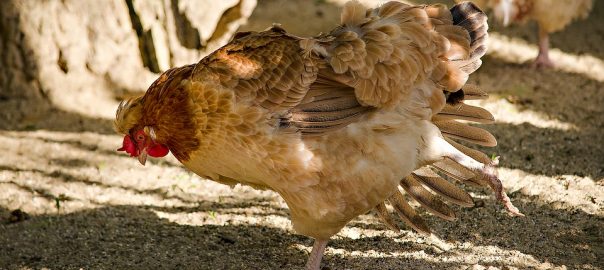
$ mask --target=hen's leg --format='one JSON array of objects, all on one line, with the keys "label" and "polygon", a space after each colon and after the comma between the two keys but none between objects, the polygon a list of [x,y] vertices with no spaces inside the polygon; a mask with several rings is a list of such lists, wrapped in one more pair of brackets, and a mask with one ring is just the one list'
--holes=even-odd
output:
[{"label": "hen's leg", "polygon": [[441,152],[440,157],[448,158],[456,162],[484,178],[495,193],[498,200],[503,203],[505,208],[511,215],[520,216],[524,216],[512,203],[503,188],[501,181],[497,176],[495,168],[492,164],[484,164],[477,161],[463,153],[449,143],[441,137],[437,137],[435,140]]},{"label": "hen's leg", "polygon": [[549,57],[549,36],[547,32],[539,25],[538,36],[538,40],[539,51],[537,57],[532,64],[532,67],[537,68],[549,68],[554,67],[554,64]]},{"label": "hen's leg", "polygon": [[316,239],[315,239],[311,253],[310,252],[309,258],[306,265],[306,270],[319,270],[323,254],[325,249],[328,242],[328,240]]}]

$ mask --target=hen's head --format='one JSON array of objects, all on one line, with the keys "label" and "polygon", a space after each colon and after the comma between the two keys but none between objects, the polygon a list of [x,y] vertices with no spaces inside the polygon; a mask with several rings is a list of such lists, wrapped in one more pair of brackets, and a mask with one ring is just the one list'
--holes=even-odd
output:
[{"label": "hen's head", "polygon": [[160,75],[151,85],[143,96],[123,101],[118,107],[114,124],[115,130],[124,136],[123,146],[117,150],[126,152],[133,156],[138,157],[139,161],[144,164],[147,156],[164,157],[169,151],[180,161],[188,160],[192,152],[198,149],[199,143],[197,132],[199,128],[193,118],[195,108],[191,108],[189,93],[184,85],[190,77],[195,65],[189,65],[168,70]]},{"label": "hen's head", "polygon": [[117,149],[119,151],[124,151],[132,157],[137,157],[140,163],[145,165],[146,161],[148,155],[154,157],[163,157],[167,155],[169,151],[169,149],[166,145],[159,142],[153,126],[144,126],[142,119],[142,111],[141,98],[136,98],[122,102],[118,108],[114,125],[116,131],[124,135],[123,143],[121,148]]}]

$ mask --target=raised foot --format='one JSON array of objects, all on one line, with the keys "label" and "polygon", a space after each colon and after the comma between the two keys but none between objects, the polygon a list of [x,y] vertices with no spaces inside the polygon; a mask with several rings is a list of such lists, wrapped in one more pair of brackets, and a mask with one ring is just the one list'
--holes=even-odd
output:
[{"label": "raised foot", "polygon": [[441,144],[440,145],[444,152],[443,157],[448,158],[462,166],[472,171],[477,174],[477,177],[480,177],[479,182],[485,181],[495,193],[497,200],[501,202],[510,215],[517,216],[524,216],[513,204],[505,192],[501,180],[498,178],[495,166],[500,161],[496,158],[487,164],[484,164],[477,161],[463,153],[455,147],[442,139]]},{"label": "raised foot", "polygon": [[496,196],[497,200],[501,202],[504,206],[506,210],[510,215],[515,216],[524,216],[517,207],[515,207],[507,195],[503,187],[501,180],[497,177],[495,167],[491,165],[485,165],[482,172],[484,176],[488,181],[489,186],[492,188]]}]

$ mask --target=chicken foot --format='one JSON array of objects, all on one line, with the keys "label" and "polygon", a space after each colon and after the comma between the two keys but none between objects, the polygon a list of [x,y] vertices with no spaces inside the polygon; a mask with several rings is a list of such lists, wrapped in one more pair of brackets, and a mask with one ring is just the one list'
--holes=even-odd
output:
[{"label": "chicken foot", "polygon": [[454,161],[479,175],[482,179],[487,180],[487,184],[492,188],[497,198],[504,206],[510,215],[515,216],[524,216],[512,203],[505,191],[501,182],[496,173],[495,167],[491,164],[483,164],[466,155],[447,142],[443,138],[438,138],[441,142],[442,149],[444,153],[442,157],[448,158]]},{"label": "chicken foot", "polygon": [[308,270],[319,270],[322,259],[328,240],[319,239],[315,239],[312,250],[309,256],[309,258],[306,264],[305,269]]},{"label": "chicken foot", "polygon": [[549,57],[549,36],[548,32],[544,30],[541,26],[539,26],[538,35],[538,43],[539,51],[537,57],[532,64],[532,68],[551,68],[555,66]]}]

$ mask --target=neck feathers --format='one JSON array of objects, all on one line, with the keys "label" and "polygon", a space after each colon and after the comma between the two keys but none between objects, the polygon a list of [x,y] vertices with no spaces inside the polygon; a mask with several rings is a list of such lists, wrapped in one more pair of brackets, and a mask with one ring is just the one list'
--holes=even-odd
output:
[{"label": "neck feathers", "polygon": [[199,144],[196,128],[192,120],[192,112],[191,100],[188,92],[183,85],[183,81],[190,79],[194,65],[189,65],[183,67],[171,69],[163,73],[149,88],[144,96],[139,97],[122,102],[118,108],[115,123],[115,130],[123,134],[128,134],[134,129],[140,129],[146,127],[152,127],[156,135],[156,142],[167,145],[171,152],[181,161],[188,160],[190,152],[197,149]]}]

